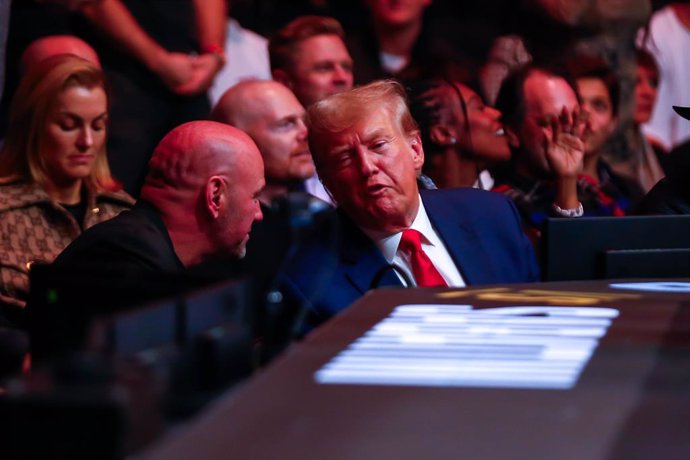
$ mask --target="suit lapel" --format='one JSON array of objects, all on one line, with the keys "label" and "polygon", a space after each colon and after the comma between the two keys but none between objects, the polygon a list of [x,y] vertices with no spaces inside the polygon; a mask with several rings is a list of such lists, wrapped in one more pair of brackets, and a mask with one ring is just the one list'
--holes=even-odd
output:
[{"label": "suit lapel", "polygon": [[446,194],[440,196],[436,193],[424,193],[422,196],[429,219],[441,238],[464,279],[466,285],[481,284],[486,284],[496,279],[496,268],[485,250],[483,243],[477,231],[478,223],[470,222],[464,218],[462,207]]},{"label": "suit lapel", "polygon": [[341,259],[343,263],[342,267],[344,275],[353,286],[362,294],[370,289],[373,281],[380,275],[378,286],[402,286],[402,284],[392,269],[387,269],[388,263],[374,243],[348,218],[341,212],[339,212],[343,224],[341,227],[343,231],[343,243],[341,247]]}]

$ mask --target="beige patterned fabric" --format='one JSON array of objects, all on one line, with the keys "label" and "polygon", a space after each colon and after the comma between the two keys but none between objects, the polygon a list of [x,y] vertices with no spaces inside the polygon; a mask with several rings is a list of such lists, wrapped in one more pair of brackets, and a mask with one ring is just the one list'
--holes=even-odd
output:
[{"label": "beige patterned fabric", "polygon": [[[81,233],[81,229],[74,217],[56,202],[50,199],[44,190],[36,184],[23,182],[0,186],[0,303],[23,308],[28,295],[28,277],[30,265],[34,262],[51,262],[73,240]],[[132,206],[135,201],[124,192],[106,193],[97,194],[89,193],[86,213],[83,228],[87,228],[113,217]]]}]

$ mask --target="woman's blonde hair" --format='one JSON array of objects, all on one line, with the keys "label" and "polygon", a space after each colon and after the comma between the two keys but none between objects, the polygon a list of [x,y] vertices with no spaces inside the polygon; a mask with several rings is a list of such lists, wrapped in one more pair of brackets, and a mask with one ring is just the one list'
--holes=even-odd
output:
[{"label": "woman's blonde hair", "polygon": [[[102,70],[85,60],[75,56],[65,54],[48,58],[31,67],[22,80],[15,94],[10,108],[9,121],[5,143],[0,154],[0,182],[7,183],[19,180],[29,180],[44,186],[51,174],[40,151],[48,118],[62,92],[71,87],[102,88],[106,93],[105,78]],[[112,178],[108,164],[104,143],[101,149],[97,154],[92,172],[85,180],[86,186],[93,191],[114,191],[121,188],[120,184]]]}]

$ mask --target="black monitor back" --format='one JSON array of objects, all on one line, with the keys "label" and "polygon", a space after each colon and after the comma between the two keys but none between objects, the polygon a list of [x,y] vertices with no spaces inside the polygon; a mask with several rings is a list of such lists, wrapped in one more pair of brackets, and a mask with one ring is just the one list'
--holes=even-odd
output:
[{"label": "black monitor back", "polygon": [[542,278],[546,281],[601,279],[616,278],[661,278],[690,276],[690,216],[629,216],[625,217],[604,217],[561,219],[549,219],[546,223],[542,239]]},{"label": "black monitor back", "polygon": [[94,315],[91,319],[82,349],[104,353],[108,355],[124,357],[169,345],[184,346],[197,337],[205,333],[221,333],[220,328],[235,327],[246,330],[248,337],[253,331],[253,306],[250,295],[251,282],[247,280],[228,280],[148,304],[106,314]]},{"label": "black monitor back", "polygon": [[[84,268],[67,268],[52,264],[32,267],[30,278],[31,289],[26,311],[25,326],[30,335],[33,358],[38,361],[66,352],[83,349],[93,321],[97,319],[109,324],[110,346],[116,354],[137,350],[162,342],[179,341],[180,330],[188,326],[179,319],[189,319],[196,334],[204,327],[212,327],[214,321],[221,322],[230,318],[238,323],[251,324],[251,310],[246,292],[250,288],[248,284],[230,280],[214,287],[207,278],[185,273],[124,273],[117,271],[95,271]],[[187,316],[186,304],[199,305],[198,312],[191,308]]]}]

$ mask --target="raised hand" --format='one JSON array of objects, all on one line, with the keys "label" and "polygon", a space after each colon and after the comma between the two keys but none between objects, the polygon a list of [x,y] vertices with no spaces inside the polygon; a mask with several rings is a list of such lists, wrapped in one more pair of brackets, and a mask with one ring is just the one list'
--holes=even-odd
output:
[{"label": "raised hand", "polygon": [[583,139],[584,133],[587,127],[586,116],[577,108],[570,111],[564,106],[559,116],[553,116],[548,120],[548,124],[541,129],[544,135],[544,149],[549,166],[557,178],[574,178],[582,170],[585,145]]}]

